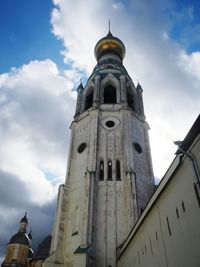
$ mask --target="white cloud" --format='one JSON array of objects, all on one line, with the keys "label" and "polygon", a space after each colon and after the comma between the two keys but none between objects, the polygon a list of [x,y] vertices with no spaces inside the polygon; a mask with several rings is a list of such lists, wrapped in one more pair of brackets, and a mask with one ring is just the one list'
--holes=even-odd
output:
[{"label": "white cloud", "polygon": [[0,154],[1,170],[8,172],[14,175],[26,185],[31,201],[41,205],[55,197],[56,191],[54,186],[45,177],[45,172],[50,173],[52,177],[56,178],[65,176],[66,154],[66,127],[69,123],[67,115],[72,118],[74,106],[75,93],[70,90],[72,87],[71,72],[68,79],[68,73],[61,75],[58,70],[56,65],[49,59],[44,61],[35,61],[23,66],[19,69],[13,69],[8,73],[0,75],[0,87],[2,94],[0,111],[0,119],[1,123],[0,130],[0,138],[4,141],[1,146]]},{"label": "white cloud", "polygon": [[[53,212],[53,208],[57,194],[58,184],[63,183],[65,175],[67,151],[68,151],[67,142],[69,138],[69,131],[67,131],[71,121],[75,107],[75,98],[76,92],[71,91],[74,86],[72,81],[75,77],[74,73],[69,71],[60,73],[55,63],[48,59],[43,61],[33,61],[19,68],[14,68],[9,72],[0,75],[0,89],[1,93],[0,104],[0,137],[1,141],[0,158],[0,226],[0,233],[5,245],[11,234],[17,231],[17,223],[23,215],[24,210],[28,210],[29,218],[31,217],[31,224],[35,229],[33,230],[35,243],[41,238],[41,231],[44,234],[50,231],[50,226],[54,217]],[[9,216],[7,212],[5,217],[5,210],[9,210]]]}]

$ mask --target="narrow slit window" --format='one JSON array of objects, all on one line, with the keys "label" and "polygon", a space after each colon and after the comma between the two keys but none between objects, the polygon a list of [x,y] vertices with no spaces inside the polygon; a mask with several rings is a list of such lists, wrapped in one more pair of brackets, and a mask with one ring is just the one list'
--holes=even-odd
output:
[{"label": "narrow slit window", "polygon": [[196,183],[194,183],[194,189],[197,200],[199,206],[200,208],[200,198],[198,190]]},{"label": "narrow slit window", "polygon": [[117,181],[121,180],[121,173],[120,162],[118,159],[116,162],[116,180],[119,180]]},{"label": "narrow slit window", "polygon": [[170,237],[172,235],[170,226],[168,217],[166,217],[167,225]]},{"label": "narrow slit window", "polygon": [[108,176],[107,178],[110,182],[112,179],[112,161],[108,161]]},{"label": "narrow slit window", "polygon": [[153,254],[153,250],[151,238],[149,238],[151,251],[151,254]]},{"label": "narrow slit window", "polygon": [[182,209],[184,213],[185,211],[185,205],[183,200],[182,202]]},{"label": "narrow slit window", "polygon": [[140,265],[140,255],[138,251],[138,262]]},{"label": "narrow slit window", "polygon": [[177,206],[176,208],[176,215],[178,219],[179,217],[179,212]]},{"label": "narrow slit window", "polygon": [[99,180],[102,181],[104,180],[104,162],[102,161],[100,161],[100,173]]}]

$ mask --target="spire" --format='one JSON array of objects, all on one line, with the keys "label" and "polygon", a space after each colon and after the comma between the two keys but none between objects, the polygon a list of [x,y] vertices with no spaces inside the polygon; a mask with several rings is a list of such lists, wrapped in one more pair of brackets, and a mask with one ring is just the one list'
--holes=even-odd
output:
[{"label": "spire", "polygon": [[109,18],[108,27],[109,31],[107,35],[107,37],[112,37],[113,36],[110,30],[110,20]]},{"label": "spire", "polygon": [[139,80],[136,88],[138,91],[144,92],[143,91],[142,87],[139,82]]},{"label": "spire", "polygon": [[26,216],[27,214],[27,212],[25,212],[25,214],[23,218],[21,219],[20,223],[24,223],[28,224],[28,220]]},{"label": "spire", "polygon": [[85,89],[84,88],[82,82],[82,77],[80,80],[80,83],[77,89],[77,91]]},{"label": "spire", "polygon": [[19,232],[23,232],[26,233],[26,228],[28,224],[28,220],[26,216],[27,214],[27,212],[25,212],[25,214],[23,218],[21,219],[20,224]]}]

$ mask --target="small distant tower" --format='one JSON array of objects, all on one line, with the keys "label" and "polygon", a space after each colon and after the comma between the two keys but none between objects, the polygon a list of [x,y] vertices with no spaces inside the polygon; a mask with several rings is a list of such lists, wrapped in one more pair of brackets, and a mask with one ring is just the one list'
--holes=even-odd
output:
[{"label": "small distant tower", "polygon": [[28,222],[28,220],[25,212],[25,216],[21,219],[20,224],[19,230],[16,234],[12,236],[7,246],[6,254],[5,259],[2,264],[2,267],[25,267],[29,266],[28,259],[31,259],[33,256],[33,252],[31,248],[31,244],[30,240],[32,239],[31,231],[28,236],[26,233]]}]

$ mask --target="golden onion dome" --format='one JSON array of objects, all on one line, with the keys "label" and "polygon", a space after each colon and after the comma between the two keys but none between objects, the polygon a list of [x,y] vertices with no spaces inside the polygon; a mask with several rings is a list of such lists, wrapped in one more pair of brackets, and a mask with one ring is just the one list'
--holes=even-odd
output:
[{"label": "golden onion dome", "polygon": [[96,59],[99,60],[100,57],[104,55],[109,53],[113,54],[117,54],[121,59],[122,61],[125,55],[125,52],[126,50],[124,45],[122,41],[116,37],[114,37],[110,31],[109,31],[108,35],[105,37],[99,40],[96,45],[94,50]]}]

